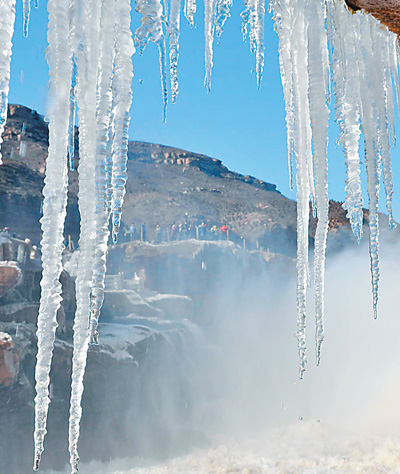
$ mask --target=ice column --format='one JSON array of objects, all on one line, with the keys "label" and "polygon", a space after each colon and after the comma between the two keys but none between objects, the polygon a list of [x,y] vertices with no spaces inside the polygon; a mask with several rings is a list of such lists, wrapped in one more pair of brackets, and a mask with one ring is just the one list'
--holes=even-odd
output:
[{"label": "ice column", "polygon": [[352,231],[359,242],[363,236],[363,203],[360,172],[359,142],[361,133],[360,116],[360,84],[362,80],[357,63],[356,45],[360,42],[357,31],[354,27],[352,15],[345,6],[333,0],[330,4],[333,27],[332,43],[333,51],[333,77],[336,87],[336,118],[341,132],[340,139],[345,157],[346,169],[346,199],[344,207],[347,211],[347,216],[350,221]]},{"label": "ice column", "polygon": [[216,12],[217,0],[205,0],[204,13],[205,42],[205,75],[204,84],[208,93],[211,89],[211,80],[213,64],[213,46],[214,40],[215,26]]},{"label": "ice column", "polygon": [[43,213],[41,224],[43,234],[41,243],[43,271],[41,285],[41,297],[39,310],[37,334],[38,344],[37,362],[35,374],[36,384],[35,413],[35,450],[34,469],[38,468],[44,447],[43,444],[46,431],[47,414],[50,401],[49,396],[49,377],[57,320],[56,316],[61,302],[61,285],[59,279],[62,269],[63,232],[66,213],[68,175],[67,170],[67,146],[69,111],[69,96],[71,72],[71,55],[68,42],[69,26],[69,3],[61,0],[48,0],[49,19],[47,59],[50,69],[50,95],[51,103],[49,113],[49,146],[44,190]]},{"label": "ice column", "polygon": [[272,9],[273,13],[275,30],[279,38],[279,58],[281,77],[284,95],[285,104],[287,135],[288,163],[289,175],[289,181],[290,189],[293,189],[293,161],[294,139],[295,134],[294,127],[295,119],[293,105],[293,80],[292,55],[290,37],[293,26],[294,16],[294,9],[291,0],[282,0],[272,2]]},{"label": "ice column", "polygon": [[308,38],[308,68],[309,76],[308,83],[309,104],[312,129],[313,155],[315,183],[315,202],[317,218],[317,226],[314,244],[314,270],[316,339],[316,361],[319,366],[321,347],[324,336],[324,299],[326,242],[327,244],[329,206],[327,180],[327,170],[328,166],[327,155],[329,116],[329,110],[326,103],[328,99],[330,87],[330,72],[327,31],[325,26],[326,10],[324,2],[307,1]]},{"label": "ice column", "polygon": [[107,198],[110,182],[107,178],[107,166],[112,158],[111,151],[108,146],[110,139],[109,135],[111,123],[112,93],[112,82],[115,44],[115,0],[103,0],[102,9],[100,39],[100,51],[97,93],[97,111],[96,154],[96,199],[95,219],[96,230],[95,253],[93,268],[91,290],[91,307],[90,330],[92,342],[97,343],[97,328],[100,311],[104,298],[104,285],[106,269],[107,246],[109,235],[110,206]]},{"label": "ice column", "polygon": [[2,46],[0,52],[0,164],[2,163],[1,146],[3,139],[2,137],[7,119],[8,98],[10,74],[10,65],[12,50],[12,39],[14,30],[15,16],[15,0],[2,0],[0,3],[0,43]]},{"label": "ice column", "polygon": [[[119,230],[127,175],[128,139],[128,131],[130,120],[130,108],[132,100],[131,86],[133,75],[132,56],[135,51],[133,44],[130,26],[130,0],[117,0],[116,9],[117,22],[116,35],[116,42],[115,63],[113,83],[114,103],[113,113],[114,117],[113,165],[112,172],[112,186],[113,190],[112,201],[112,209],[113,241],[116,242]],[[165,37],[163,43],[165,49]]]},{"label": "ice column", "polygon": [[92,268],[94,257],[94,247],[96,228],[93,224],[95,220],[95,208],[96,134],[97,129],[96,120],[96,90],[98,70],[100,18],[101,3],[96,0],[88,0],[82,3],[81,15],[75,17],[76,21],[75,26],[82,41],[81,45],[75,53],[77,64],[77,86],[76,90],[80,131],[79,138],[79,193],[78,198],[81,223],[79,247],[80,255],[76,283],[76,295],[77,305],[73,329],[75,334],[73,339],[74,347],[72,365],[72,374],[70,407],[69,442],[70,460],[73,474],[77,472],[79,459],[77,447],[78,443],[80,423],[82,412],[81,401],[84,388],[83,381],[86,364],[89,341],[90,293],[92,278]]},{"label": "ice column", "polygon": [[294,106],[296,119],[295,124],[295,150],[297,170],[296,176],[297,188],[297,320],[298,328],[297,333],[299,357],[299,374],[302,379],[306,365],[306,292],[309,276],[308,251],[309,211],[310,186],[309,173],[311,158],[311,130],[308,93],[308,63],[307,40],[307,29],[305,1],[300,1],[298,6],[292,32],[291,43],[293,62]]},{"label": "ice column", "polygon": [[180,11],[181,5],[180,0],[171,0],[170,12],[168,28],[169,32],[169,37],[170,51],[169,55],[170,59],[170,68],[171,90],[171,98],[173,103],[175,103],[178,92],[178,72],[177,74],[179,51],[180,20]]}]

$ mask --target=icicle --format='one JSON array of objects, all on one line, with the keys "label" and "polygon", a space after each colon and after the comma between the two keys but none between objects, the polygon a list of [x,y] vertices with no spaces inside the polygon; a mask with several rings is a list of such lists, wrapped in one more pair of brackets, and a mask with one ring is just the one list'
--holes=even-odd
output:
[{"label": "icicle", "polygon": [[38,469],[44,447],[43,443],[46,432],[47,415],[49,403],[49,377],[57,320],[56,315],[61,303],[61,284],[59,280],[62,269],[63,231],[66,212],[68,175],[67,170],[67,140],[69,109],[69,95],[71,72],[71,56],[68,42],[69,20],[69,3],[64,1],[48,0],[49,17],[48,40],[49,44],[46,54],[50,70],[50,93],[51,103],[48,115],[50,119],[49,128],[49,149],[46,164],[46,173],[44,190],[43,215],[41,222],[43,235],[41,240],[42,260],[41,300],[39,309],[37,334],[38,344],[37,360],[35,373],[36,385],[35,412],[35,449],[34,470]]},{"label": "icicle", "polygon": [[328,231],[328,220],[329,206],[327,182],[327,170],[328,166],[327,155],[329,116],[329,110],[326,103],[329,93],[329,81],[330,73],[329,56],[327,42],[327,32],[325,26],[325,4],[308,1],[307,7],[308,23],[308,41],[309,99],[312,130],[314,166],[315,178],[315,189],[316,211],[318,217],[314,249],[314,266],[316,341],[316,360],[318,366],[320,362],[321,347],[324,337],[324,294],[326,246]]},{"label": "icicle", "polygon": [[111,86],[112,82],[114,58],[115,18],[115,0],[103,0],[102,6],[100,44],[99,73],[97,91],[97,111],[96,154],[96,204],[95,217],[96,231],[95,254],[92,277],[91,292],[91,311],[90,326],[91,342],[98,344],[97,329],[100,312],[104,298],[104,285],[106,269],[107,247],[109,236],[109,226],[110,208],[108,200],[109,174],[109,164],[112,158],[109,147],[109,133],[111,124],[112,92]]},{"label": "icicle", "polygon": [[213,64],[213,49],[215,26],[217,0],[205,0],[204,15],[205,39],[205,75],[204,84],[208,93],[211,89],[211,79]]},{"label": "icicle", "polygon": [[39,0],[34,0],[34,8],[37,9],[39,8]]},{"label": "icicle", "polygon": [[[131,84],[133,75],[132,59],[131,58],[135,51],[130,30],[130,13],[129,0],[118,0],[117,5],[117,24],[115,66],[113,83],[115,104],[114,111],[114,115],[115,127],[114,132],[113,155],[112,188],[113,188],[112,207],[112,222],[113,228],[112,232],[114,244],[116,242],[120,226],[123,201],[125,193],[125,185],[127,178],[128,131],[130,119],[129,113],[132,100]],[[165,38],[162,36],[163,47],[165,48]],[[159,40],[157,45],[160,47]]]},{"label": "icicle", "polygon": [[79,193],[78,198],[81,221],[79,248],[80,255],[76,283],[76,298],[77,304],[73,329],[74,333],[74,348],[72,362],[72,375],[70,405],[69,436],[69,448],[72,473],[77,474],[79,458],[77,450],[82,412],[81,402],[84,388],[83,382],[90,336],[89,328],[90,306],[90,289],[92,278],[92,268],[94,257],[95,223],[95,201],[94,197],[95,181],[96,128],[96,89],[98,70],[100,15],[100,3],[96,0],[88,0],[82,3],[82,10],[74,17],[75,21],[76,35],[82,42],[79,48],[75,51],[77,67],[77,85],[76,89],[79,123]]},{"label": "icicle", "polygon": [[279,38],[279,58],[281,77],[283,87],[286,116],[287,138],[288,159],[289,181],[290,189],[293,190],[293,160],[294,138],[294,121],[293,98],[293,79],[292,62],[290,44],[290,36],[293,25],[294,12],[290,0],[273,1],[272,6],[275,28]]},{"label": "icicle", "polygon": [[334,33],[331,41],[333,45],[333,77],[336,84],[336,118],[341,132],[340,139],[345,156],[346,166],[346,201],[344,207],[347,211],[347,217],[349,218],[352,230],[358,241],[362,239],[363,227],[363,204],[360,173],[359,141],[361,133],[360,126],[360,112],[359,108],[360,98],[360,76],[359,67],[355,66],[359,60],[356,51],[356,44],[359,40],[353,22],[352,15],[342,2],[330,2],[334,25]]},{"label": "icicle", "polygon": [[197,7],[196,4],[196,0],[185,0],[184,10],[184,14],[190,25],[194,28],[195,26],[194,19],[194,15],[196,12]]},{"label": "icicle", "polygon": [[171,91],[171,98],[173,103],[175,103],[178,92],[178,76],[177,72],[179,52],[180,19],[180,9],[181,5],[180,0],[171,0],[171,4],[168,28],[169,32],[170,54],[169,52],[170,62],[170,69]]},{"label": "icicle", "polygon": [[163,121],[166,122],[167,102],[168,93],[167,86],[166,59],[166,43],[164,31],[164,26],[163,7],[160,0],[136,0],[136,9],[142,16],[141,25],[135,32],[135,43],[142,53],[149,40],[155,42],[159,50],[160,73],[163,98]]},{"label": "icicle", "polygon": [[76,89],[76,60],[74,55],[72,58],[72,73],[70,95],[70,111],[68,133],[68,144],[69,166],[71,171],[75,170],[74,169],[75,142],[75,126],[76,104],[76,99],[75,95]]},{"label": "icicle", "polygon": [[29,27],[30,14],[31,4],[31,0],[23,0],[23,33],[24,37],[28,37]]},{"label": "icicle", "polygon": [[245,0],[245,9],[241,14],[243,23],[242,26],[243,39],[245,40],[248,33],[249,37],[250,47],[251,52],[256,53],[256,77],[257,87],[260,88],[264,65],[264,54],[265,50],[264,43],[264,30],[265,8],[265,0]]},{"label": "icicle", "polygon": [[7,119],[8,101],[10,74],[10,65],[12,50],[12,38],[14,30],[15,16],[15,0],[2,0],[0,4],[0,43],[2,46],[0,52],[0,165],[2,164],[1,145],[3,141],[3,134]]},{"label": "icicle", "polygon": [[233,0],[219,0],[217,5],[216,24],[216,31],[218,44],[222,34],[225,23],[230,16],[231,16],[230,11],[231,8],[233,4]]},{"label": "icicle", "polygon": [[379,210],[378,206],[379,190],[379,150],[378,127],[373,97],[374,87],[382,88],[382,84],[377,84],[374,75],[375,62],[374,62],[370,20],[369,16],[365,15],[357,15],[359,38],[357,55],[359,59],[360,76],[369,79],[360,87],[361,103],[361,110],[362,124],[365,142],[365,158],[367,173],[367,184],[369,200],[369,240],[370,262],[372,282],[373,302],[374,317],[377,318],[378,289],[379,281]]},{"label": "icicle", "polygon": [[308,96],[308,74],[307,35],[305,17],[305,6],[303,2],[297,4],[296,17],[293,26],[291,41],[293,57],[294,107],[296,128],[295,149],[297,168],[297,286],[297,315],[298,328],[297,333],[299,357],[299,376],[303,377],[306,365],[306,291],[309,273],[308,258],[309,201],[310,190],[309,171],[309,162],[311,158],[311,135]]},{"label": "icicle", "polygon": [[399,66],[399,60],[398,56],[399,40],[395,35],[391,35],[390,42],[390,57],[391,71],[393,75],[393,79],[396,95],[396,99],[398,111],[400,114],[400,95],[399,72],[398,70]]},{"label": "icicle", "polygon": [[[371,24],[373,56],[375,65],[374,70],[370,75],[375,74],[374,87],[375,104],[378,122],[377,126],[381,157],[387,208],[389,219],[389,228],[392,229],[395,227],[392,208],[393,182],[391,161],[390,140],[390,134],[394,129],[394,115],[393,98],[391,80],[388,61],[387,37],[389,32],[383,30],[381,24],[377,21],[372,20]],[[381,88],[376,89],[376,84],[381,84]]]}]

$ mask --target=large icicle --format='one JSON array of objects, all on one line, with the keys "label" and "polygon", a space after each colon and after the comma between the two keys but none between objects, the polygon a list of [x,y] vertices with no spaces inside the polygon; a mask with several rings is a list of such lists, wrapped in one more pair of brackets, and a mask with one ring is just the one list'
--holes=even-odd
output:
[{"label": "large icicle", "polygon": [[36,383],[35,414],[35,449],[34,470],[38,469],[44,446],[49,398],[49,377],[57,320],[56,315],[61,303],[61,284],[59,280],[62,269],[63,231],[66,212],[68,175],[67,170],[67,144],[69,113],[69,95],[71,75],[71,55],[68,42],[69,26],[69,2],[54,0],[48,0],[49,19],[48,36],[49,45],[46,54],[50,70],[50,108],[48,115],[50,119],[49,128],[49,146],[44,190],[43,215],[41,222],[43,235],[41,243],[42,255],[42,264],[41,297],[39,310],[37,335],[38,341],[38,349],[35,375]]},{"label": "large icicle", "polygon": [[[114,242],[116,242],[120,226],[123,201],[125,193],[125,186],[127,178],[128,136],[128,131],[130,120],[130,110],[132,99],[131,85],[133,76],[132,56],[135,51],[133,44],[130,26],[130,4],[129,0],[117,0],[117,20],[115,66],[113,82],[114,104],[114,131],[112,185],[113,190],[112,203],[112,233]],[[165,48],[165,37],[163,40],[163,48]]]},{"label": "large icicle", "polygon": [[309,111],[308,86],[307,26],[305,16],[305,0],[301,0],[298,5],[293,26],[291,41],[293,57],[294,105],[295,115],[295,149],[297,169],[296,177],[297,185],[297,316],[298,328],[297,333],[299,357],[299,377],[303,377],[307,362],[306,357],[306,292],[309,276],[308,253],[309,207],[310,186],[309,175],[309,163],[311,159],[311,131]]},{"label": "large icicle", "polygon": [[149,41],[153,41],[157,45],[159,52],[160,73],[163,98],[163,121],[166,122],[167,100],[168,95],[167,84],[166,61],[166,42],[164,30],[164,21],[163,6],[161,0],[136,0],[136,9],[142,16],[141,21],[141,25],[135,32],[134,38],[136,44],[142,52]]},{"label": "large icicle", "polygon": [[72,373],[69,430],[69,446],[71,467],[73,474],[77,472],[79,459],[77,446],[79,437],[80,423],[82,412],[81,402],[84,388],[83,381],[86,364],[90,334],[89,329],[90,307],[90,289],[92,277],[92,268],[94,257],[95,223],[95,204],[94,200],[95,178],[96,132],[96,90],[98,70],[99,46],[100,12],[101,4],[96,0],[88,0],[82,3],[81,15],[75,17],[78,35],[82,41],[81,45],[75,53],[77,64],[77,86],[76,90],[79,122],[79,193],[78,197],[81,222],[79,247],[80,255],[76,283],[76,295],[77,305],[73,329],[74,333],[74,347],[72,363]]},{"label": "large icicle", "polygon": [[[389,31],[383,29],[379,22],[372,20],[371,24],[373,53],[375,66],[373,71],[369,74],[375,76],[374,85],[375,104],[378,122],[377,126],[379,137],[380,151],[382,163],[382,167],[386,197],[387,208],[389,219],[389,226],[391,230],[395,226],[392,208],[393,184],[390,143],[390,136],[394,129],[394,120],[393,91],[391,82],[390,63],[388,44]],[[382,87],[375,88],[378,83]]]},{"label": "large icicle", "polygon": [[293,190],[293,168],[294,130],[293,90],[293,80],[292,61],[290,44],[290,37],[293,26],[294,10],[290,0],[275,1],[272,4],[274,18],[275,28],[279,38],[279,58],[281,77],[284,95],[286,117],[288,158],[289,180],[290,189]]},{"label": "large icicle", "polygon": [[357,54],[359,60],[360,76],[366,79],[360,88],[362,126],[365,143],[365,160],[367,172],[367,183],[369,202],[369,244],[372,285],[374,318],[377,317],[378,290],[379,280],[379,180],[380,176],[379,159],[379,149],[378,126],[374,101],[374,87],[382,88],[382,84],[377,84],[375,80],[373,69],[375,68],[372,43],[370,18],[366,15],[356,15],[356,19],[359,33],[359,38]]},{"label": "large icicle", "polygon": [[217,0],[205,0],[204,11],[205,44],[205,75],[204,84],[208,93],[211,89],[211,80],[213,64],[213,50],[215,27]]},{"label": "large icicle", "polygon": [[328,232],[328,220],[329,206],[327,182],[327,150],[328,140],[329,110],[326,103],[329,95],[330,79],[330,72],[327,31],[325,27],[326,12],[324,3],[308,0],[307,6],[308,36],[309,101],[312,130],[314,168],[315,178],[315,199],[317,218],[318,217],[314,248],[314,268],[316,339],[316,361],[319,366],[320,360],[321,347],[324,337],[324,302],[326,245]]},{"label": "large icicle", "polygon": [[97,343],[97,326],[101,308],[104,298],[104,285],[106,269],[107,246],[109,235],[109,226],[110,208],[108,200],[108,192],[109,182],[107,173],[111,159],[111,151],[108,146],[110,141],[109,135],[111,124],[112,92],[111,86],[112,82],[115,44],[115,0],[103,0],[102,7],[100,43],[99,73],[97,91],[97,121],[96,144],[96,204],[95,217],[96,231],[95,254],[92,277],[91,296],[91,309],[90,330],[92,342]]},{"label": "large icicle", "polygon": [[0,3],[0,43],[2,46],[0,52],[0,165],[2,164],[1,145],[3,141],[3,134],[7,119],[8,101],[10,74],[10,65],[12,50],[12,39],[14,30],[15,16],[15,0],[2,0]]},{"label": "large icicle", "polygon": [[180,14],[181,4],[180,0],[171,0],[170,12],[168,25],[170,50],[169,56],[170,60],[170,70],[171,92],[171,97],[173,104],[176,100],[179,86],[178,81],[178,72],[177,74],[179,51],[180,20]]},{"label": "large icicle", "polygon": [[[257,86],[260,88],[264,65],[264,54],[265,50],[264,43],[264,30],[265,8],[265,0],[245,0],[245,9],[242,13],[242,27],[243,39],[245,40],[248,34],[249,38],[251,52],[256,54],[256,78]],[[299,11],[302,7],[300,2],[298,9]]]},{"label": "large icicle", "polygon": [[344,152],[346,164],[346,201],[344,207],[347,211],[347,217],[349,218],[352,230],[358,241],[362,239],[363,229],[363,203],[360,173],[359,139],[361,134],[360,125],[360,83],[361,79],[359,69],[356,65],[358,60],[356,49],[356,44],[359,40],[351,18],[352,15],[341,2],[331,1],[332,15],[332,20],[334,24],[333,39],[333,76],[336,86],[336,118],[341,132],[340,139]]}]

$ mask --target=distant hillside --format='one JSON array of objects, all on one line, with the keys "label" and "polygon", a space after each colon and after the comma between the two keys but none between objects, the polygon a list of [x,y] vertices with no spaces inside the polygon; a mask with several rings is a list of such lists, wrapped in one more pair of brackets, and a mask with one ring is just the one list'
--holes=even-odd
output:
[{"label": "distant hillside", "polygon": [[[209,226],[226,224],[229,228],[233,239],[245,238],[249,242],[259,241],[260,245],[277,252],[293,254],[296,240],[296,204],[282,195],[275,185],[230,171],[217,159],[168,146],[139,142],[129,142],[129,152],[127,192],[123,212],[122,241],[125,230],[133,223],[138,227],[145,222],[149,239],[153,239],[156,223],[163,227],[186,222],[197,224],[205,221]],[[4,165],[0,167],[0,197],[2,204],[0,215],[0,227],[7,226],[11,232],[30,238],[37,244],[40,240],[41,193],[48,145],[48,134],[47,125],[42,116],[24,106],[10,105],[8,119],[4,135],[3,154]],[[70,173],[69,198],[66,232],[77,241],[79,230],[79,217],[77,201],[78,183],[76,170]],[[330,227],[334,229],[349,226],[340,203],[331,202]],[[315,219],[311,224],[311,239],[315,230]]]}]

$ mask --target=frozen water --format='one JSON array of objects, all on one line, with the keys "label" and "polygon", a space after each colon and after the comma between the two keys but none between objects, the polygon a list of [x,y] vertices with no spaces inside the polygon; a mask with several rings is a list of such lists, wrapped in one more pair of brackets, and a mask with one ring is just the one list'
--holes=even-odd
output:
[{"label": "frozen water", "polygon": [[50,93],[52,104],[48,114],[49,120],[49,147],[46,165],[46,175],[43,193],[43,215],[41,223],[43,233],[41,242],[43,271],[41,285],[41,296],[37,327],[38,350],[35,375],[36,383],[35,414],[35,450],[34,469],[38,468],[43,450],[49,400],[49,378],[57,321],[56,317],[61,301],[61,284],[59,280],[62,269],[63,231],[66,212],[68,179],[67,166],[67,151],[69,112],[69,95],[71,76],[71,55],[69,47],[69,5],[65,2],[57,0],[49,0],[48,4],[49,18],[47,60],[51,70]]},{"label": "frozen water", "polygon": [[[121,223],[121,212],[125,192],[129,122],[130,118],[133,43],[130,25],[130,0],[48,0],[49,19],[47,59],[50,67],[49,152],[46,168],[42,225],[43,280],[38,325],[38,354],[36,374],[35,468],[39,462],[43,449],[48,403],[48,376],[51,363],[57,311],[61,301],[59,277],[62,269],[61,256],[67,194],[67,152],[73,168],[75,115],[77,106],[80,130],[79,151],[79,207],[81,218],[80,256],[77,273],[77,309],[75,319],[70,431],[70,447],[73,472],[77,470],[78,457],[77,448],[86,357],[90,336],[94,337],[103,299],[109,218],[112,214],[112,237],[116,241]],[[289,171],[291,187],[295,156],[298,213],[297,218],[298,241],[297,246],[297,334],[301,378],[306,368],[306,300],[310,277],[308,245],[310,202],[318,219],[314,257],[316,341],[316,357],[319,364],[321,346],[324,336],[324,290],[325,254],[328,222],[327,153],[328,104],[331,86],[336,94],[335,108],[346,165],[346,210],[355,236],[361,240],[363,229],[360,141],[364,144],[369,206],[369,242],[374,316],[377,316],[379,276],[379,184],[382,172],[390,227],[394,226],[392,214],[393,179],[391,165],[391,146],[395,144],[394,121],[394,96],[399,106],[398,39],[376,20],[362,12],[350,13],[342,0],[270,0],[279,42],[280,66],[285,102]],[[142,15],[141,24],[135,33],[135,41],[142,51],[150,40],[158,46],[165,121],[168,95],[167,78],[167,61],[169,57],[172,102],[177,98],[181,0],[137,0],[136,9]],[[15,17],[15,0],[2,0],[0,8],[0,136],[4,130],[7,111],[12,37]],[[210,91],[215,33],[219,37],[229,15],[233,0],[205,0],[204,22],[205,34],[205,87]],[[264,65],[264,30],[265,2],[261,0],[246,0],[243,14],[243,37],[249,36],[250,50],[256,54],[257,86],[260,86]],[[194,26],[195,0],[185,0],[184,13],[190,24]],[[31,1],[23,0],[23,34],[27,36]],[[20,153],[24,154],[26,143],[21,141]],[[328,43],[333,63],[329,66]]]}]

